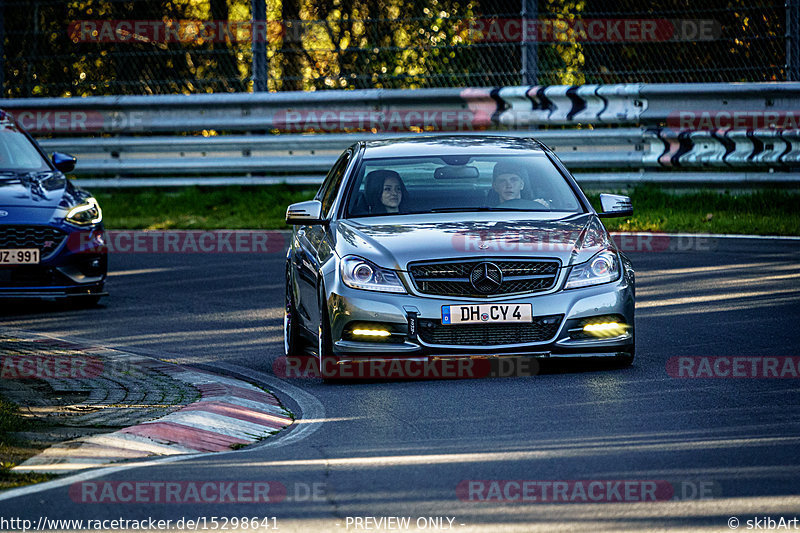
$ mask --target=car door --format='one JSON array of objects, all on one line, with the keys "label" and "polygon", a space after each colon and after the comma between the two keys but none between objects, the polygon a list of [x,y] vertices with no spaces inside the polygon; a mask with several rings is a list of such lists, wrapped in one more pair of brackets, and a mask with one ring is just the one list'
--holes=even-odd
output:
[{"label": "car door", "polygon": [[[294,267],[297,274],[297,279],[299,294],[298,310],[303,317],[304,325],[308,331],[315,334],[319,323],[318,292],[320,269],[321,265],[326,261],[332,252],[327,234],[327,226],[322,224],[298,226],[295,235],[295,252],[293,256]],[[326,177],[315,199],[320,200],[322,204],[322,212],[324,217],[328,218],[332,216],[331,209],[343,180],[347,168],[352,158],[353,151],[351,147],[342,154]]]}]

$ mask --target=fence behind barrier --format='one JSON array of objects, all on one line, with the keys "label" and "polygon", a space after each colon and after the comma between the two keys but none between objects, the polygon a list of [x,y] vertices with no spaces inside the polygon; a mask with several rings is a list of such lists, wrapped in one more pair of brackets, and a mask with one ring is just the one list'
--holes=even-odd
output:
[{"label": "fence behind barrier", "polygon": [[131,94],[197,94],[252,90],[261,91],[323,90],[381,88],[439,88],[474,86],[702,82],[800,81],[800,0],[511,0],[362,0],[253,2],[249,0],[116,0],[110,1],[4,0],[0,18],[0,36],[6,37],[0,51],[0,92],[6,97]]}]

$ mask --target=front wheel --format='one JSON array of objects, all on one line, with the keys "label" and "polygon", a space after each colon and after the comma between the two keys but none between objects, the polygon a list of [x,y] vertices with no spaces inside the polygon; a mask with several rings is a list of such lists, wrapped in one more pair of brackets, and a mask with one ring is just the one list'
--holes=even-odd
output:
[{"label": "front wheel", "polygon": [[625,368],[629,367],[633,364],[635,357],[635,340],[634,343],[627,347],[625,349],[624,355],[619,355],[614,358],[616,368]]},{"label": "front wheel", "polygon": [[295,308],[293,294],[291,288],[291,280],[289,271],[287,268],[286,279],[286,291],[284,313],[284,346],[286,357],[300,355],[302,350],[302,343],[299,331],[299,325],[297,324],[298,316]]},{"label": "front wheel", "polygon": [[615,357],[615,366],[618,368],[625,368],[629,367],[633,364],[634,360],[634,355],[632,352],[631,354],[619,356]]}]

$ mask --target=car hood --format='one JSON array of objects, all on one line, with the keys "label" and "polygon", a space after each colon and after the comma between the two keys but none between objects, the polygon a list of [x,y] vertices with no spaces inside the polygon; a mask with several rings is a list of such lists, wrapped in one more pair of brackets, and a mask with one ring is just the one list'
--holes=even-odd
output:
[{"label": "car hood", "polygon": [[356,255],[369,260],[380,266],[397,270],[406,270],[409,262],[453,258],[530,257],[557,258],[565,266],[585,261],[603,247],[613,245],[604,227],[593,213],[574,214],[554,213],[507,212],[501,213],[505,220],[499,221],[497,212],[490,213],[436,214],[414,215],[412,223],[410,215],[373,217],[341,220],[332,228],[338,256]]},{"label": "car hood", "polygon": [[55,171],[32,176],[23,174],[16,176],[0,175],[0,224],[47,224],[64,217],[68,209],[81,202],[84,193],[70,185],[64,175]]}]

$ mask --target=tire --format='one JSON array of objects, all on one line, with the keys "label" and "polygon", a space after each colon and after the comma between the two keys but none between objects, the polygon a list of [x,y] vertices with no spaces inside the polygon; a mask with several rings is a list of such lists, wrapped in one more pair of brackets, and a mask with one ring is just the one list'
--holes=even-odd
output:
[{"label": "tire", "polygon": [[615,358],[615,367],[620,368],[627,368],[632,365],[634,361],[635,356],[633,353],[627,356],[619,356]]},{"label": "tire", "polygon": [[298,315],[295,308],[290,279],[290,272],[287,267],[286,276],[286,288],[284,312],[284,349],[286,357],[302,355],[304,347],[297,322]]},{"label": "tire", "polygon": [[614,358],[615,367],[620,368],[626,368],[630,367],[633,363],[635,358],[635,344],[631,344],[627,349],[628,355],[619,356]]}]

